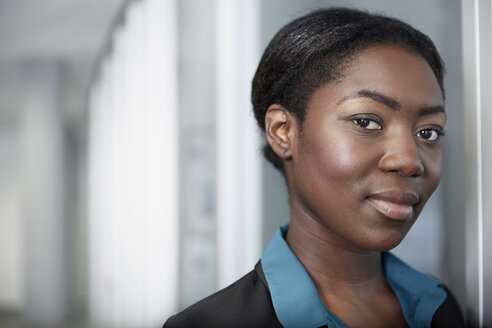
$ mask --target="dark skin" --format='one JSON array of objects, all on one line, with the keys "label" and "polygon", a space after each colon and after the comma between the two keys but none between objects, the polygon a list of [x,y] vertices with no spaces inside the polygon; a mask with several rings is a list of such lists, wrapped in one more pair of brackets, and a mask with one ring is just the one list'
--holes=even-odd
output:
[{"label": "dark skin", "polygon": [[280,105],[274,104],[269,107],[266,117],[266,137],[274,152],[283,159],[289,193],[290,213],[290,225],[286,239],[289,245],[306,269],[326,307],[350,327],[404,327],[408,325],[404,319],[398,299],[388,284],[382,267],[381,252],[392,249],[399,244],[415,221],[426,202],[438,185],[441,177],[442,147],[441,135],[446,121],[443,96],[433,72],[423,58],[396,46],[380,45],[367,48],[348,65],[340,82],[323,85],[315,90],[307,106],[307,113],[301,128],[294,116]]}]

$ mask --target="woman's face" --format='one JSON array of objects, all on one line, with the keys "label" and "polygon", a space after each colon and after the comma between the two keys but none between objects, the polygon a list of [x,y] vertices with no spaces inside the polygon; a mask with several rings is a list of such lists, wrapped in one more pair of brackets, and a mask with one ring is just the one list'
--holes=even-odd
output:
[{"label": "woman's face", "polygon": [[438,83],[431,69],[424,59],[395,46],[374,46],[365,50],[347,69],[341,82],[323,85],[314,92],[308,104],[302,132],[297,132],[293,143],[291,161],[285,162],[291,201],[291,211],[316,222],[317,229],[316,234],[326,233],[340,241],[356,248],[382,251],[390,249],[399,244],[417,218],[426,202],[438,185],[441,176],[442,146],[441,134],[445,126],[444,100]]}]

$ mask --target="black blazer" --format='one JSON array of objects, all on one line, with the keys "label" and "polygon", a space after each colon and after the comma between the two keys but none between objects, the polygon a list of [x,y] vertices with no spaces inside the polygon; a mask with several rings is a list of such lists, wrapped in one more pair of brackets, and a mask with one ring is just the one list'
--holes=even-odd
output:
[{"label": "black blazer", "polygon": [[[282,327],[275,313],[267,283],[262,268],[260,261],[255,265],[255,269],[231,285],[204,299],[168,319],[162,328],[242,328],[264,328]],[[431,327],[444,327],[448,328],[459,327],[465,327],[460,309],[450,291],[445,288],[448,296],[433,316]]]}]

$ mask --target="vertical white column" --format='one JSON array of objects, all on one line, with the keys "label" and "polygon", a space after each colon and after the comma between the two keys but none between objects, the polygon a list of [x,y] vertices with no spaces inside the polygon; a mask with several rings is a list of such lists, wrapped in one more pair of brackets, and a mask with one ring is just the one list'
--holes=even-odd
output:
[{"label": "vertical white column", "polygon": [[147,219],[145,238],[146,242],[144,255],[148,265],[144,270],[144,288],[147,292],[146,301],[143,307],[147,310],[148,322],[155,326],[155,322],[161,322],[177,310],[178,292],[179,218],[178,214],[179,202],[178,174],[179,170],[178,135],[178,106],[177,7],[177,0],[147,0],[144,10],[146,16],[144,54],[145,73],[143,77],[146,86],[143,97],[147,109],[143,129],[146,146],[144,154],[145,162],[143,169],[147,172],[143,189],[146,196],[145,215]]},{"label": "vertical white column", "polygon": [[63,129],[61,101],[62,90],[61,67],[53,62],[34,62],[23,65],[21,71],[21,87],[22,93],[20,110],[21,170],[20,170],[22,194],[23,239],[25,276],[24,281],[25,320],[27,325],[58,327],[62,325],[65,313],[65,247],[64,234],[65,220],[64,216],[63,167]]},{"label": "vertical white column", "polygon": [[488,327],[492,326],[492,239],[488,237],[492,230],[492,128],[492,35],[492,0],[482,1],[479,9],[481,25],[480,40],[481,61],[480,59],[481,78],[481,111],[480,122],[481,141],[480,145],[482,154],[481,153],[482,168],[481,174],[482,202],[482,215],[481,219],[482,231],[482,254],[483,259],[482,292],[483,301],[482,306],[483,313],[481,318],[484,327]]},{"label": "vertical white column", "polygon": [[216,99],[217,103],[216,116],[217,150],[217,210],[218,288],[223,287],[250,271],[261,254],[261,180],[259,132],[254,119],[250,101],[251,83],[259,58],[259,5],[257,0],[246,1],[216,0],[216,58],[217,80]]},{"label": "vertical white column", "polygon": [[89,178],[90,289],[91,294],[90,311],[92,324],[97,327],[156,327],[162,325],[165,319],[177,310],[178,250],[178,202],[177,73],[176,0],[148,0],[132,2],[125,8],[124,18],[112,34],[110,52],[105,56],[100,66],[99,77],[94,83],[91,90],[90,111]]},{"label": "vertical white column", "polygon": [[486,237],[492,229],[492,174],[488,168],[492,167],[492,133],[489,127],[492,122],[492,71],[492,6],[490,0],[478,0],[470,1],[462,0],[463,17],[463,41],[465,101],[465,146],[467,158],[466,212],[467,302],[467,320],[469,325],[473,327],[480,327],[492,325],[492,241]]}]

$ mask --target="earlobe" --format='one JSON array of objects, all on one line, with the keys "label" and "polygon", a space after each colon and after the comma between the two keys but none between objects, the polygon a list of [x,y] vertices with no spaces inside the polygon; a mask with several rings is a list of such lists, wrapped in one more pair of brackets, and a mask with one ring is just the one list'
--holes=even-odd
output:
[{"label": "earlobe", "polygon": [[272,104],[268,109],[265,118],[265,132],[267,141],[276,155],[283,159],[290,159],[292,155],[292,145],[295,122],[294,116],[282,106],[278,104]]}]

